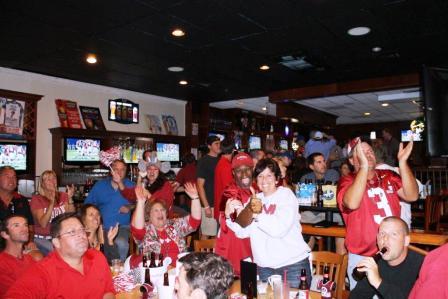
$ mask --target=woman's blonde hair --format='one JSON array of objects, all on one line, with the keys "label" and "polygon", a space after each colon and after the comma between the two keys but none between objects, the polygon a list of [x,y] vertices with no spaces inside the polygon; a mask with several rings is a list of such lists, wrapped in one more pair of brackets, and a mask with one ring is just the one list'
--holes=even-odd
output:
[{"label": "woman's blonde hair", "polygon": [[[43,183],[44,179],[50,176],[54,176],[57,180],[57,176],[56,173],[52,170],[45,170],[41,175],[39,181],[38,193],[42,196],[46,198],[48,198],[48,194],[45,189],[44,190]],[[56,203],[59,203],[59,193],[56,189],[55,196]]]}]

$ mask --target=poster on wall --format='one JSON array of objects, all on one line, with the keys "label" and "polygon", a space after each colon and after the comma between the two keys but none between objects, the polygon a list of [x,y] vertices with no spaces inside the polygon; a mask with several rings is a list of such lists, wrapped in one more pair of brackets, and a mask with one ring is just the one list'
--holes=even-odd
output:
[{"label": "poster on wall", "polygon": [[163,124],[167,135],[178,135],[178,129],[176,120],[174,116],[170,115],[162,115]]},{"label": "poster on wall", "polygon": [[23,101],[19,101],[11,99],[4,98],[0,98],[0,133],[16,135],[22,135],[23,131],[24,122],[25,102]]},{"label": "poster on wall", "polygon": [[81,129],[82,127],[80,116],[78,110],[77,103],[73,101],[59,99],[55,100],[58,115],[60,122],[60,126],[63,128],[70,128]]},{"label": "poster on wall", "polygon": [[95,130],[105,130],[105,126],[103,122],[100,110],[96,107],[92,107],[80,106],[80,110],[84,123],[86,129]]},{"label": "poster on wall", "polygon": [[162,134],[162,129],[160,117],[158,115],[146,114],[146,119],[147,125],[149,129],[149,132],[153,134]]}]

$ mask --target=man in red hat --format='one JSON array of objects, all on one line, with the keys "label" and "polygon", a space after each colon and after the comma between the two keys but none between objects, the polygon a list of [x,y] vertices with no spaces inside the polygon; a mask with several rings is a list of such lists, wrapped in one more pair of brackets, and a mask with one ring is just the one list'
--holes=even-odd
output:
[{"label": "man in red hat", "polygon": [[253,164],[252,158],[247,153],[240,153],[233,157],[231,165],[234,179],[224,190],[221,198],[220,213],[220,229],[215,246],[215,253],[225,258],[231,263],[236,275],[240,275],[240,260],[252,256],[249,238],[239,239],[230,228],[226,225],[226,219],[230,219],[235,220],[234,213],[242,210],[244,205],[250,200],[251,192],[250,188],[252,184]]},{"label": "man in red hat", "polygon": [[347,231],[345,244],[349,253],[348,271],[350,282],[350,289],[354,289],[356,282],[351,274],[357,263],[365,257],[374,255],[378,250],[376,243],[376,235],[380,224],[383,219],[390,216],[400,217],[400,198],[406,201],[415,201],[418,197],[418,188],[414,175],[407,162],[412,150],[413,144],[411,140],[404,148],[401,143],[397,157],[399,164],[399,175],[389,170],[382,170],[376,169],[376,158],[371,146],[357,137],[350,143],[349,160],[356,170],[353,174],[340,178],[337,195],[337,203],[345,222]]}]

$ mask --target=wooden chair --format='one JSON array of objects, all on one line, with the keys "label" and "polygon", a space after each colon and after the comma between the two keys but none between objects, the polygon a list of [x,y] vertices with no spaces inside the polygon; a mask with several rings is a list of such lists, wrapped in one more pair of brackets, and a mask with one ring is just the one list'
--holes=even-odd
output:
[{"label": "wooden chair", "polygon": [[197,252],[214,252],[215,243],[215,239],[208,239],[206,240],[194,240],[194,251]]},{"label": "wooden chair", "polygon": [[442,204],[442,197],[439,195],[430,195],[426,197],[425,202],[425,210],[424,227],[425,231],[434,231],[439,232],[440,228],[440,220]]},{"label": "wooden chair", "polygon": [[343,298],[343,290],[345,290],[345,277],[347,272],[348,260],[348,254],[342,255],[328,251],[311,251],[311,257],[313,268],[315,271],[314,275],[323,275],[323,269],[326,264],[329,268],[329,278],[336,282],[336,289],[334,293],[336,298]]},{"label": "wooden chair", "polygon": [[424,256],[425,256],[430,252],[428,251],[427,251],[418,247],[413,245],[410,245],[409,244],[408,249],[416,252]]}]

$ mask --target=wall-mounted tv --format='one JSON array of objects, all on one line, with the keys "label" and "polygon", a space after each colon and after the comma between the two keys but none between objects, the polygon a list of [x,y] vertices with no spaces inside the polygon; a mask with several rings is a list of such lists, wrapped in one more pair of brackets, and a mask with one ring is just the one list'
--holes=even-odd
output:
[{"label": "wall-mounted tv", "polygon": [[10,166],[14,168],[18,172],[23,172],[27,171],[27,166],[28,148],[26,143],[0,142],[0,166]]},{"label": "wall-mounted tv", "polygon": [[67,164],[76,164],[80,165],[85,164],[98,164],[100,160],[100,156],[99,156],[101,145],[101,140],[92,138],[82,138],[68,137],[64,139],[64,162]]},{"label": "wall-mounted tv", "polygon": [[261,149],[261,137],[257,136],[249,136],[249,150],[257,149]]},{"label": "wall-mounted tv", "polygon": [[180,160],[180,145],[176,143],[168,143],[156,142],[157,157],[159,161],[179,162]]},{"label": "wall-mounted tv", "polygon": [[279,146],[281,148],[279,149],[288,150],[288,141],[286,140],[280,140]]}]

